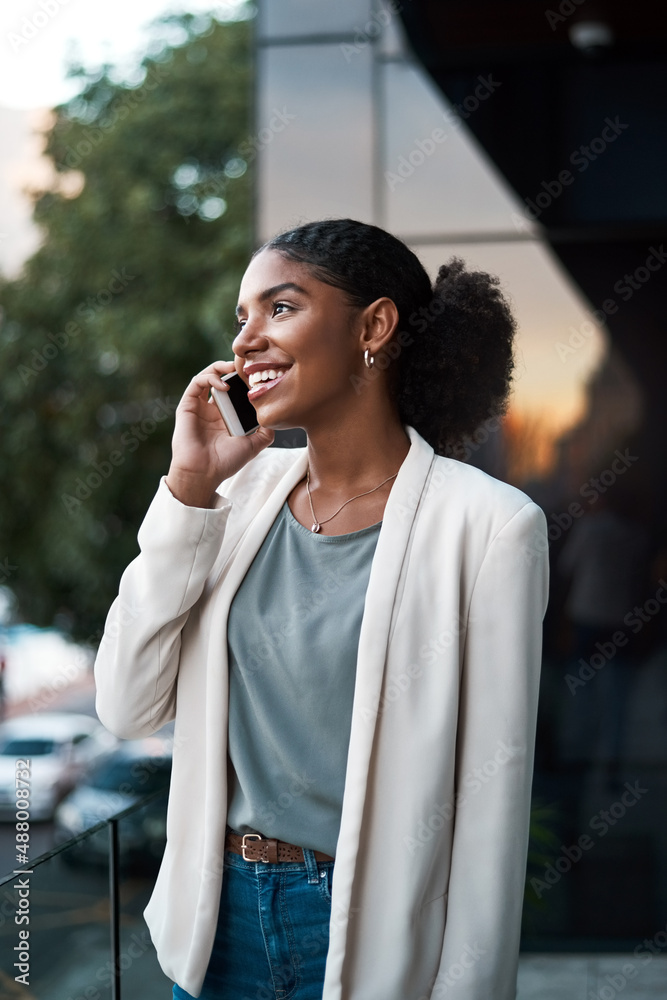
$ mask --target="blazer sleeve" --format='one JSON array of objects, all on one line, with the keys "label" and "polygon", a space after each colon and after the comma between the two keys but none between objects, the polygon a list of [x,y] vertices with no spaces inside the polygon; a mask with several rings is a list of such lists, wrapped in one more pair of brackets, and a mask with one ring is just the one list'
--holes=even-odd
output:
[{"label": "blazer sleeve", "polygon": [[511,1000],[515,998],[527,853],[542,642],[542,624],[548,599],[548,544],[544,512],[530,501],[507,522],[489,544],[472,591],[462,670],[458,729],[454,834],[447,906],[447,919],[440,967],[431,996],[465,1000]]},{"label": "blazer sleeve", "polygon": [[121,738],[137,738],[150,735],[175,717],[177,678],[182,630],[191,609],[200,596],[219,551],[232,503],[218,493],[214,508],[208,509],[185,506],[172,495],[163,477],[138,533],[140,553],[128,566],[121,577],[118,595],[109,611],[94,666],[96,690],[95,708],[101,721],[109,731]]}]

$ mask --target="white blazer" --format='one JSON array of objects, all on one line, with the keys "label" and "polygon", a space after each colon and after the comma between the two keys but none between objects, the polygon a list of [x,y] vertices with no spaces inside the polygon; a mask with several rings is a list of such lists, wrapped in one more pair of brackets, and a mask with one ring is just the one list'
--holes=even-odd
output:
[{"label": "white blazer", "polygon": [[[546,518],[523,492],[460,462],[438,456],[413,427],[405,425],[412,444],[389,494],[371,570],[360,635],[350,743],[332,893],[332,911],[323,1000],[424,1000],[446,996],[469,1000],[512,1000],[515,994],[526,858],[543,619],[548,591]],[[125,569],[95,662],[96,709],[104,726],[121,738],[146,737],[174,718],[173,768],[168,805],[166,850],[144,915],[164,973],[196,998],[200,993],[214,940],[222,880],[227,801],[226,764],[228,693],[226,626],[231,600],[288,494],[306,473],[306,449],[267,449],[219,487],[215,509],[186,507],[172,495],[163,479],[138,534],[141,554]]]}]

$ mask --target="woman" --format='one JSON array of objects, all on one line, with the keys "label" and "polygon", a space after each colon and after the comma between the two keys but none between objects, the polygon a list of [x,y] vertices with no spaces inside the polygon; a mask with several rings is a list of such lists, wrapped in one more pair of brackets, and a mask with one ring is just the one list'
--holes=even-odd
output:
[{"label": "woman", "polygon": [[[378,228],[348,219],[309,223],[275,238],[255,253],[241,283],[233,362],[216,362],[193,378],[176,411],[172,461],[139,532],[141,553],[123,575],[95,665],[98,716],[118,737],[143,737],[176,720],[165,855],[145,915],[163,970],[174,980],[173,997],[356,1000],[419,1000],[444,996],[504,1000],[515,996],[543,618],[547,596],[546,524],[543,513],[525,494],[448,455],[465,456],[465,439],[485,420],[487,435],[504,407],[511,371],[514,322],[494,279],[455,260],[441,268],[434,289],[417,257],[399,240]],[[230,438],[209,393],[234,368],[249,385],[260,428],[246,438]],[[296,427],[307,430],[306,448],[265,450],[277,430]]]}]

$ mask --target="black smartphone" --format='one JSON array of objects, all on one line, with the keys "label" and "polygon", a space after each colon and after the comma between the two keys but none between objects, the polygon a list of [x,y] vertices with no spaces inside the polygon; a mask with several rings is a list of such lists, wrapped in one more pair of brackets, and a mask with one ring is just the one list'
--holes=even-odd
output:
[{"label": "black smartphone", "polygon": [[229,388],[226,392],[212,387],[212,394],[230,434],[234,436],[245,436],[255,431],[259,426],[255,409],[247,397],[249,389],[245,382],[235,371],[225,376],[222,376],[222,380],[228,383]]}]

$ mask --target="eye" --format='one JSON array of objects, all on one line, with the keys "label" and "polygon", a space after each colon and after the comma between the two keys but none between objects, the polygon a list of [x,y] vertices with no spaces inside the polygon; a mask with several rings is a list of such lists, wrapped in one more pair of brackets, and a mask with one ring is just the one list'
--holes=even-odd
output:
[{"label": "eye", "polygon": [[282,314],[282,310],[290,310],[292,307],[288,304],[284,302],[272,302],[272,312],[274,315],[278,312],[278,314]]}]

